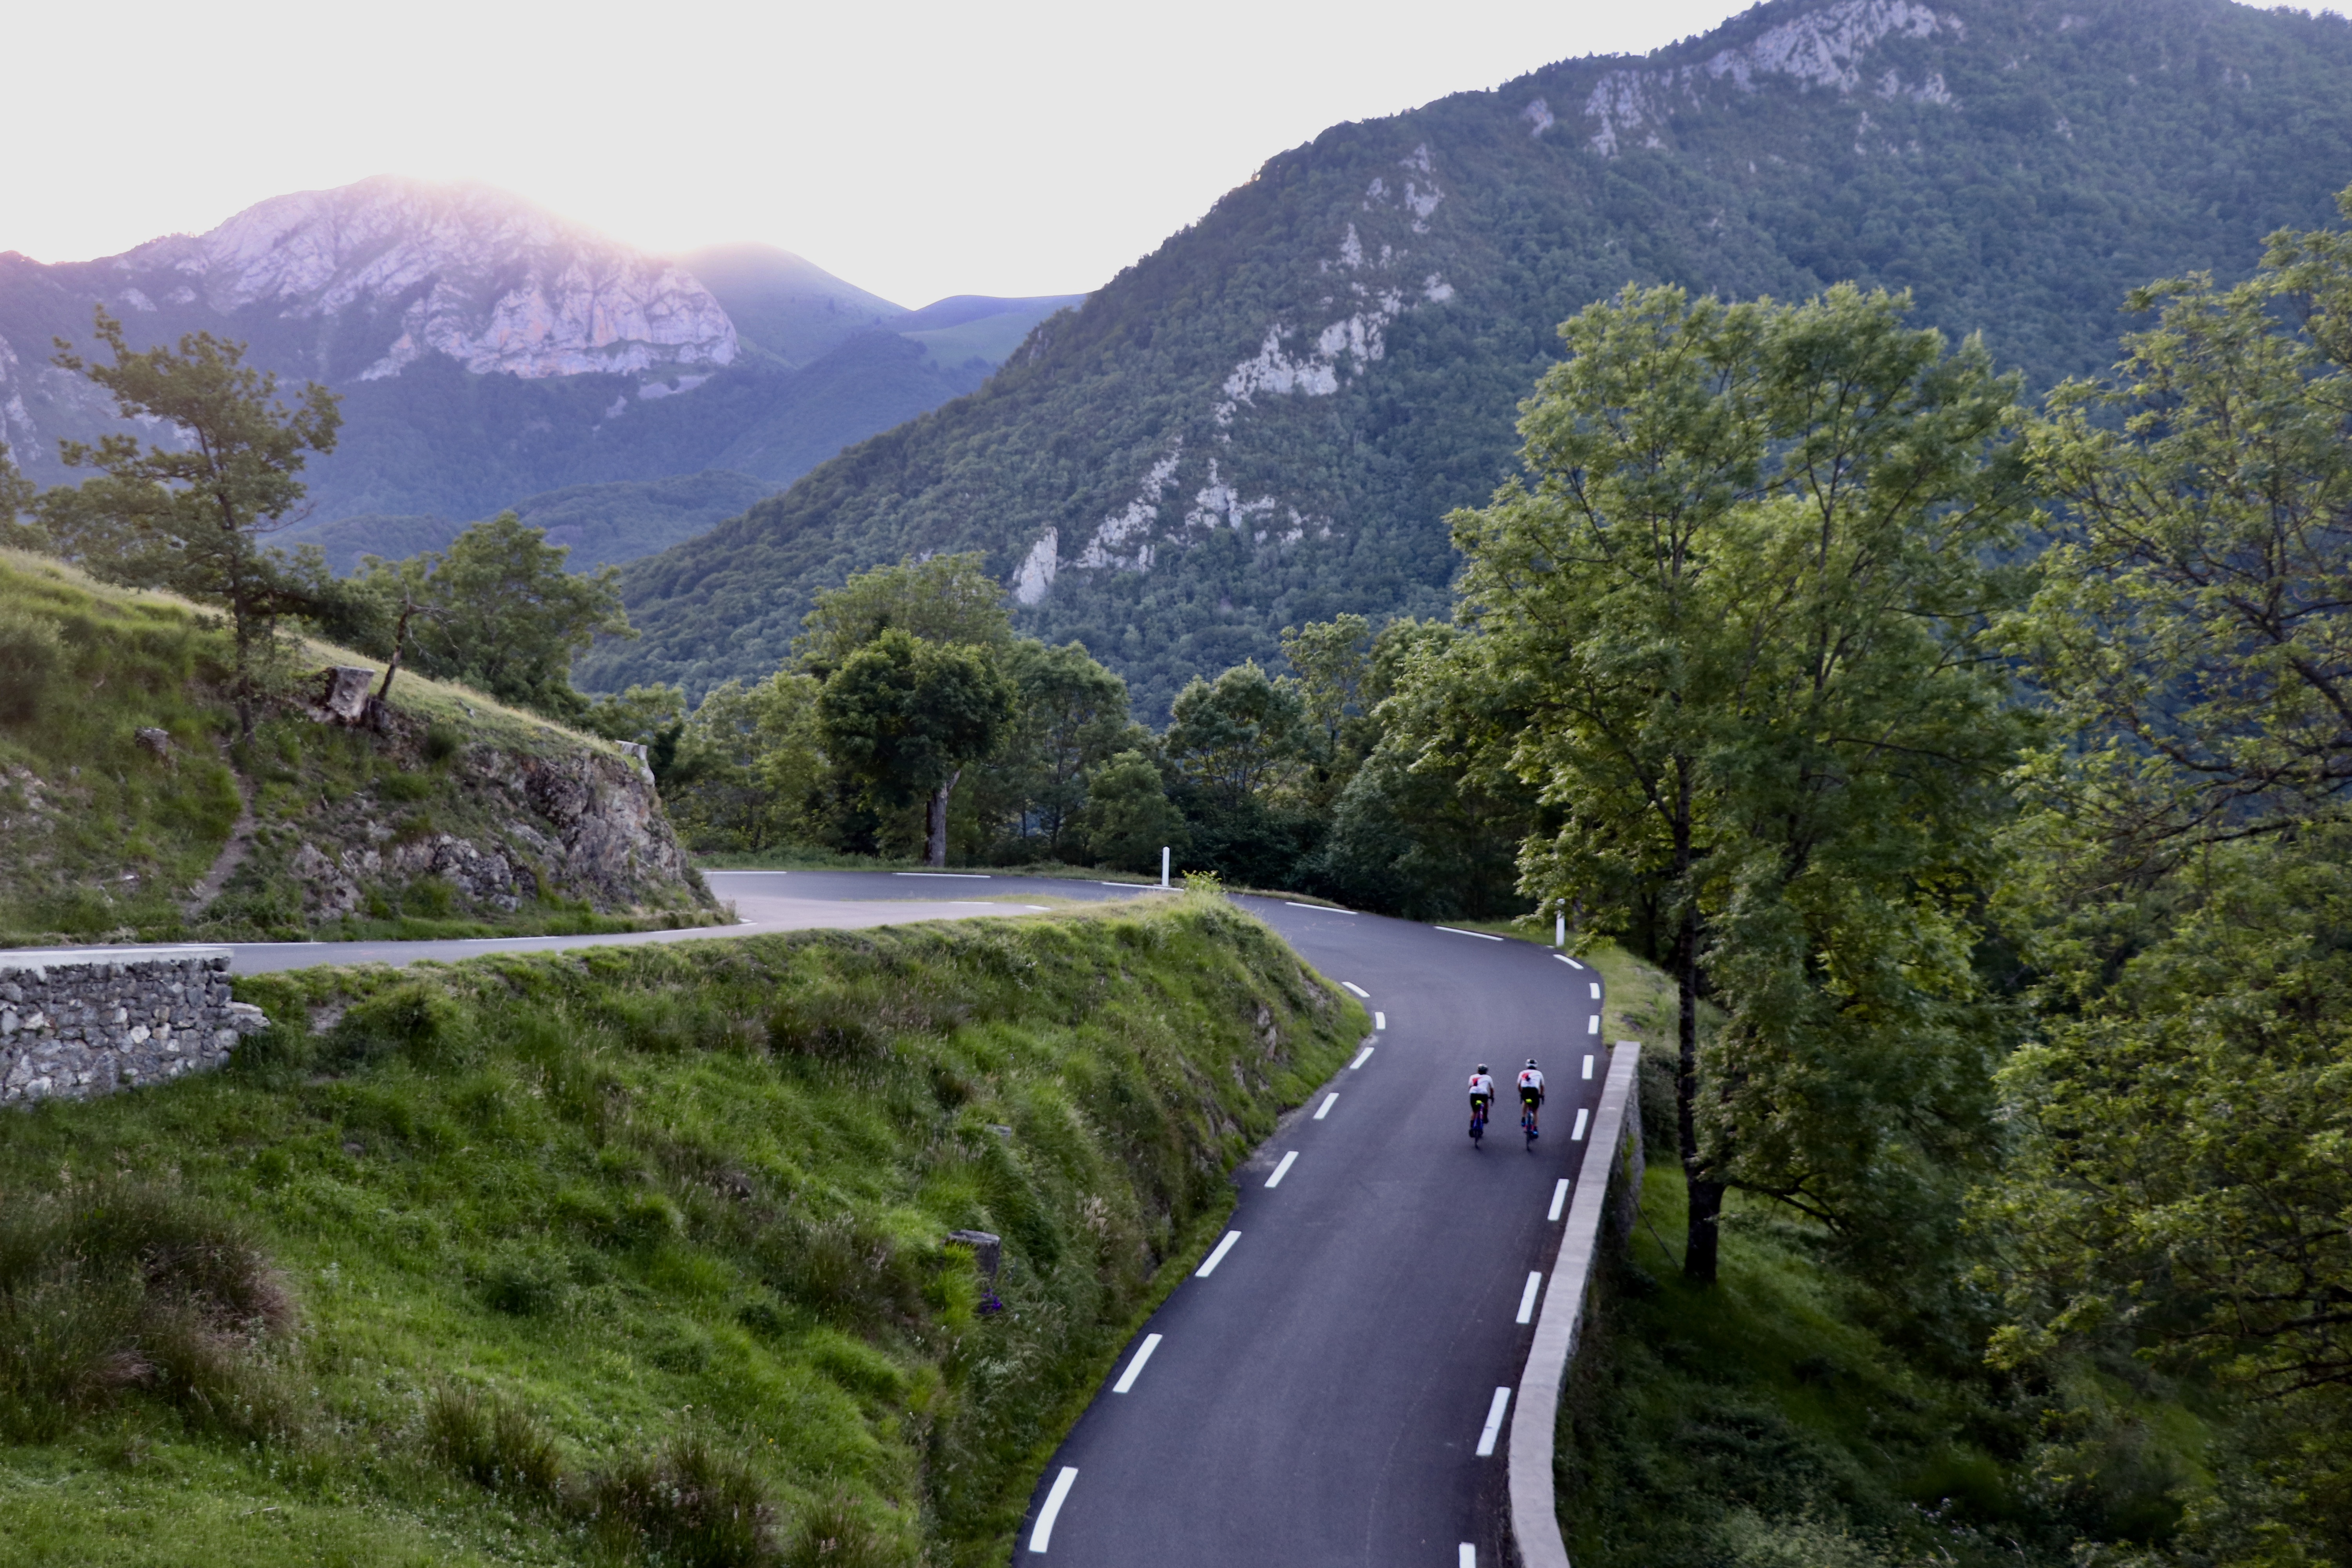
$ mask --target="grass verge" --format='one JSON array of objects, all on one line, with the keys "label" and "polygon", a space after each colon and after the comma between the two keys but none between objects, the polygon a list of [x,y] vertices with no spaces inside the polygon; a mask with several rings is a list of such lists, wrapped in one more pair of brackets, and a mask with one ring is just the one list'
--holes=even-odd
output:
[{"label": "grass verge", "polygon": [[[208,1296],[139,1272],[154,1251],[134,1236],[95,1274],[64,1253],[25,1267],[122,1307],[123,1345],[194,1323],[245,1415],[227,1424],[96,1345],[77,1363],[100,1369],[0,1451],[0,1563],[765,1563],[854,1568],[1004,1562],[1038,1467],[1150,1304],[1183,1275],[1233,1199],[1225,1171],[1345,1058],[1366,1020],[1260,925],[1220,900],[1195,896],[1078,915],[487,958],[452,966],[298,971],[237,982],[278,1022],[222,1074],[84,1105],[48,1103],[0,1127],[0,1193],[63,1235],[77,1193],[131,1193],[269,1286],[268,1314],[173,1306]],[[970,1252],[943,1239],[956,1227],[997,1232],[1006,1255],[992,1312]],[[152,1288],[168,1310],[141,1317],[132,1296]]]}]

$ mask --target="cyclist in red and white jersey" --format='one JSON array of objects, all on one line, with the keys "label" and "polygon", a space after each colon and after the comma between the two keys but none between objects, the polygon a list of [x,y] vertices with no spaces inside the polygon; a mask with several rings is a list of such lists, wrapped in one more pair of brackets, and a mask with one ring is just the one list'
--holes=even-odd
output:
[{"label": "cyclist in red and white jersey", "polygon": [[1534,1058],[1528,1058],[1525,1069],[1518,1074],[1517,1081],[1519,1095],[1526,1111],[1539,1123],[1539,1109],[1545,1096],[1545,1079]]},{"label": "cyclist in red and white jersey", "polygon": [[1468,1089],[1474,1112],[1489,1110],[1496,1093],[1496,1087],[1486,1064],[1480,1063],[1469,1079]]}]

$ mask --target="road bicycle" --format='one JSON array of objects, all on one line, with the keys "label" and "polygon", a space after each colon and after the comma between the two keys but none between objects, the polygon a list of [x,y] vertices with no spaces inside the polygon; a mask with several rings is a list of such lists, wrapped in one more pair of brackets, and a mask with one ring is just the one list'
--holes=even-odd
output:
[{"label": "road bicycle", "polygon": [[1472,1115],[1469,1130],[1469,1136],[1475,1147],[1480,1144],[1486,1126],[1487,1114],[1485,1100],[1474,1099],[1472,1102]]},{"label": "road bicycle", "polygon": [[1538,1136],[1537,1106],[1533,1101],[1523,1101],[1523,1109],[1520,1125],[1528,1146],[1531,1149]]}]

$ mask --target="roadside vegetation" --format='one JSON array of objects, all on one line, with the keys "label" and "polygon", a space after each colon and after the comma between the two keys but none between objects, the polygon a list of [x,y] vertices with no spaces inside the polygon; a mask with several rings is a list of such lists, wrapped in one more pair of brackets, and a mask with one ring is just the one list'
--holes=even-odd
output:
[{"label": "roadside vegetation", "polygon": [[[1192,1263],[1233,1200],[1223,1172],[1342,1060],[1367,1022],[1263,927],[1200,892],[1137,911],[487,959],[455,967],[297,971],[237,982],[277,1022],[223,1074],[91,1104],[45,1103],[0,1141],[0,1307],[8,1351],[0,1359],[0,1561],[204,1563],[470,1562],[839,1565],[1003,1563],[1038,1468],[1137,1321]],[[1004,1259],[992,1289],[957,1228],[1001,1235]]]}]

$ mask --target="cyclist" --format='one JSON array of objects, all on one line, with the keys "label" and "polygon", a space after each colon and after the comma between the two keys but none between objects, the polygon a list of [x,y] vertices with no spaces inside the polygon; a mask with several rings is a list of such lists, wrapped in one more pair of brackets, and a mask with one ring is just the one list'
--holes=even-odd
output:
[{"label": "cyclist", "polygon": [[1544,1076],[1538,1068],[1535,1058],[1528,1058],[1525,1068],[1517,1076],[1517,1087],[1530,1136],[1536,1135],[1537,1125],[1539,1121],[1539,1108],[1545,1097]]},{"label": "cyclist", "polygon": [[1490,1076],[1487,1064],[1480,1063],[1469,1079],[1468,1087],[1473,1116],[1474,1126],[1485,1119],[1496,1092],[1495,1079]]}]

